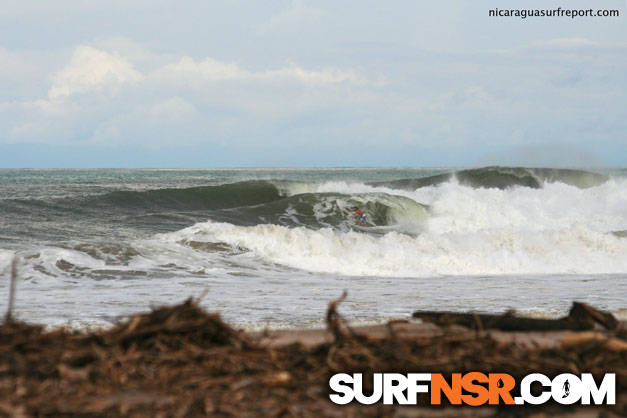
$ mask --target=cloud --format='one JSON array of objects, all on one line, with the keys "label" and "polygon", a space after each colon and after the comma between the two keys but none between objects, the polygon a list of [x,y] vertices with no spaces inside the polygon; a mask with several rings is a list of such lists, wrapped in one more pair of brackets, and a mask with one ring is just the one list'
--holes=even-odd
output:
[{"label": "cloud", "polygon": [[316,70],[307,70],[293,63],[281,68],[256,72],[244,69],[234,63],[223,62],[208,58],[201,61],[196,61],[192,58],[187,56],[181,58],[177,63],[167,65],[155,71],[159,77],[181,80],[199,80],[206,81],[243,80],[269,81],[283,79],[291,79],[306,84],[323,84],[348,83],[362,85],[370,83],[367,79],[354,70],[344,70],[333,68],[323,68]]},{"label": "cloud", "polygon": [[209,58],[203,60],[198,62],[192,58],[187,56],[181,58],[178,62],[164,66],[163,68],[157,70],[156,73],[161,76],[166,78],[181,79],[197,79],[209,81],[218,81],[234,79],[240,79],[249,77],[251,75],[246,71],[241,69],[237,64],[231,63],[225,63]]},{"label": "cloud", "polygon": [[12,50],[0,47],[0,101],[6,101],[32,99],[42,96],[50,87],[49,75],[64,62],[65,57],[57,51],[36,51]]},{"label": "cloud", "polygon": [[[261,119],[283,117],[345,101],[351,90],[374,88],[380,81],[372,82],[356,70],[327,67],[316,69],[306,69],[292,62],[282,67],[257,70],[251,70],[235,63],[221,61],[208,57],[198,60],[188,56],[156,55],[140,49],[131,43],[119,39],[112,41],[99,41],[99,47],[91,45],[78,45],[65,65],[50,76],[51,83],[45,96],[32,100],[6,102],[0,105],[0,138],[8,142],[106,143],[139,142],[147,145],[192,142],[212,137],[216,142],[243,129],[234,118],[237,114],[249,120],[249,126],[268,124]],[[137,68],[133,59],[142,60],[143,70]],[[181,138],[176,132],[186,132],[187,136]],[[156,139],[169,133],[168,138]]]},{"label": "cloud", "polygon": [[[506,52],[404,54],[402,61],[396,60],[393,49],[384,58],[370,63],[364,57],[316,61],[316,65],[304,65],[288,59],[278,63],[247,61],[245,56],[228,59],[151,48],[124,38],[101,39],[57,53],[64,61],[45,67],[48,72],[13,78],[17,83],[41,85],[37,95],[16,95],[0,104],[0,143],[98,144],[113,147],[133,146],[144,148],[199,146],[220,147],[238,155],[256,147],[280,152],[290,149],[316,149],[320,155],[331,154],[336,147],[359,150],[394,149],[448,150],[444,155],[484,155],[487,148],[504,157],[510,147],[532,143],[539,146],[556,141],[603,144],[619,141],[627,126],[623,118],[627,61],[616,49],[603,47],[570,48],[563,45],[590,45],[585,41],[545,40],[534,48],[514,48]],[[3,55],[12,57],[12,68],[35,68],[44,59],[6,50]]]},{"label": "cloud", "polygon": [[254,76],[267,79],[278,78],[287,78],[294,79],[306,84],[323,84],[348,83],[359,85],[367,85],[370,81],[353,70],[342,70],[331,68],[325,68],[318,70],[306,70],[294,64],[288,66],[277,70],[270,70]]},{"label": "cloud", "polygon": [[101,91],[106,88],[118,88],[126,84],[138,83],[144,76],[134,69],[133,65],[115,53],[111,53],[88,46],[79,46],[75,50],[70,62],[66,67],[54,75],[52,86],[49,91],[49,99],[56,100],[76,94],[86,93],[92,91]]}]

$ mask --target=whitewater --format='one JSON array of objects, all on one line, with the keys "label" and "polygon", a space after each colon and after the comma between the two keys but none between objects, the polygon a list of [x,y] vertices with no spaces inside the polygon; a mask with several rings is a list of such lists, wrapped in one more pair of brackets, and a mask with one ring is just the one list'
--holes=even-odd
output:
[{"label": "whitewater", "polygon": [[[194,170],[60,170],[49,172],[30,170],[0,171],[0,270],[6,278],[12,258],[19,256],[18,317],[54,325],[100,326],[142,309],[206,293],[202,303],[210,310],[219,310],[231,321],[246,327],[312,326],[320,323],[327,303],[346,289],[350,295],[342,311],[352,321],[365,322],[407,317],[415,309],[472,309],[496,313],[510,308],[544,317],[562,314],[573,299],[585,301],[624,317],[627,307],[627,169],[567,170],[490,167],[470,170],[440,169]],[[356,206],[367,214],[367,226],[357,225],[350,210]],[[0,300],[6,300],[7,280],[0,285]]]}]

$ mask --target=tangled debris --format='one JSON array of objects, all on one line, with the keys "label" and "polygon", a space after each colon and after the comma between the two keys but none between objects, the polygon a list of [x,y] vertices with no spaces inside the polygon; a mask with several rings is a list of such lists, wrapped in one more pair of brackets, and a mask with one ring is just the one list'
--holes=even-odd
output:
[{"label": "tangled debris", "polygon": [[627,343],[622,325],[617,322],[612,329],[598,331],[547,333],[550,343],[523,344],[533,333],[510,333],[504,338],[487,329],[475,330],[458,326],[438,326],[406,322],[387,324],[375,332],[349,328],[336,311],[342,298],[330,304],[327,316],[328,331],[319,331],[329,337],[321,342],[307,345],[299,342],[299,331],[293,331],[291,343],[269,344],[268,337],[239,332],[222,321],[219,315],[206,313],[191,299],[181,304],[134,316],[111,329],[84,334],[63,330],[45,331],[43,327],[7,320],[0,328],[0,416],[80,415],[111,416],[415,416],[433,415],[448,416],[481,412],[487,416],[506,415],[550,414],[576,411],[572,408],[548,404],[531,408],[488,407],[466,411],[460,407],[335,406],[328,399],[328,378],[337,372],[362,372],[368,374],[387,371],[448,373],[473,371],[506,372],[518,378],[535,371],[547,374],[592,372],[596,377],[608,372],[616,373],[617,391],[616,406],[582,407],[586,414],[599,412],[612,416],[627,415],[627,396],[619,390],[627,385]]}]

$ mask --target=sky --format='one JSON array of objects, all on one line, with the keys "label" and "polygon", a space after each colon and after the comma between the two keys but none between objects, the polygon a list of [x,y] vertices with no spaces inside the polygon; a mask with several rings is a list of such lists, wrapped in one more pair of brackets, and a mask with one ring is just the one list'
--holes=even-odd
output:
[{"label": "sky", "polygon": [[[627,161],[627,7],[625,0],[537,0],[357,1],[295,0],[273,1],[213,0],[209,2],[156,0],[62,1],[3,0],[0,6],[0,168],[27,167],[188,167],[473,166],[494,164],[544,166],[625,166]],[[552,9],[559,7],[581,9],[619,9],[621,17],[540,18],[489,17],[490,8]]]}]

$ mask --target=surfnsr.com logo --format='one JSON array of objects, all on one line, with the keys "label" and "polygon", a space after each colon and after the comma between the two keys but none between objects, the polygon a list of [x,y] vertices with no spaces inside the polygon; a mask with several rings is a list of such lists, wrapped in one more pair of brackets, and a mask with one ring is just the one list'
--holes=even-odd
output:
[{"label": "surfnsr.com logo", "polygon": [[503,404],[508,405],[538,405],[553,400],[558,403],[568,405],[578,403],[583,405],[600,404],[615,405],[615,373],[606,373],[598,386],[591,373],[584,373],[579,376],[568,373],[558,375],[552,379],[540,373],[529,374],[520,381],[516,392],[517,383],[514,377],[505,373],[492,373],[470,372],[465,374],[453,373],[448,380],[440,373],[374,373],[368,390],[364,390],[364,376],[360,373],[347,374],[341,373],[333,375],[328,382],[331,390],[330,400],[336,404],[344,405],[354,401],[367,405],[383,402],[382,404],[417,405],[420,393],[420,404],[433,405],[442,405],[444,398],[452,405],[465,405],[474,406]]}]

